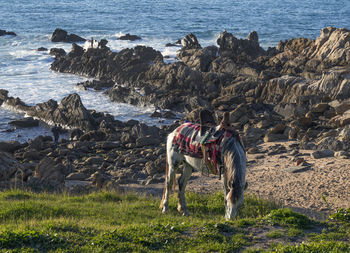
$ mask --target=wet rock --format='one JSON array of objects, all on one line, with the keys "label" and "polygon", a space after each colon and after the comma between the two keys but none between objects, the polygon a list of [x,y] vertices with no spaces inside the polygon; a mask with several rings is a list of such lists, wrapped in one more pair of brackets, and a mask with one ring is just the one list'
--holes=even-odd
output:
[{"label": "wet rock", "polygon": [[49,53],[50,55],[55,57],[56,58],[62,57],[66,55],[66,53],[64,49],[60,48],[51,48]]},{"label": "wet rock", "polygon": [[39,51],[48,51],[48,49],[44,47],[40,47],[36,50]]},{"label": "wet rock", "polygon": [[312,153],[311,152],[311,156],[315,159],[317,159],[329,157],[333,157],[334,155],[334,151],[327,149],[323,149],[325,150],[319,150]]},{"label": "wet rock", "polygon": [[0,28],[0,36],[11,35],[12,36],[16,36],[16,34],[17,33],[8,31],[2,30]]},{"label": "wet rock", "polygon": [[68,34],[68,32],[62,29],[58,28],[56,28],[56,29],[53,33],[51,37],[51,41],[54,42],[64,42],[68,43],[79,42],[83,42],[87,40],[75,34]]},{"label": "wet rock", "polygon": [[183,47],[183,49],[187,50],[188,49],[201,49],[201,46],[198,41],[196,36],[192,33],[188,34],[181,40],[181,43]]},{"label": "wet rock", "polygon": [[39,126],[39,120],[34,119],[33,117],[27,117],[22,119],[10,121],[9,124],[19,127],[24,128],[29,128]]},{"label": "wet rock", "polygon": [[133,35],[128,33],[126,34],[121,36],[116,39],[121,40],[131,40],[129,41],[141,40],[141,37],[140,37],[136,35]]},{"label": "wet rock", "polygon": [[85,90],[89,88],[91,88],[95,90],[101,90],[106,88],[110,88],[114,86],[115,82],[114,82],[111,80],[95,80],[89,81],[89,80],[84,82],[78,83],[75,85],[79,88],[81,88]]}]

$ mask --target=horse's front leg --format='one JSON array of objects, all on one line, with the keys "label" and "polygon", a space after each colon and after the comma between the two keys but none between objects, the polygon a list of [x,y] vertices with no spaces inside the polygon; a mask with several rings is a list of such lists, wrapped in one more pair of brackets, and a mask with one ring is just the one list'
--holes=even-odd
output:
[{"label": "horse's front leg", "polygon": [[178,199],[178,211],[183,213],[184,217],[185,216],[189,215],[188,210],[185,197],[185,190],[187,183],[191,176],[192,172],[192,167],[186,163],[184,163],[184,167],[183,172],[181,176],[178,181],[179,188]]}]

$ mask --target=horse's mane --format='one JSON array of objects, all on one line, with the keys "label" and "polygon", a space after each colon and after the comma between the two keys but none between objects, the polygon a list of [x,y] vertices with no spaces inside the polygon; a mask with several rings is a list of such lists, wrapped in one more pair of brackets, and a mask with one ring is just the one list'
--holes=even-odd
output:
[{"label": "horse's mane", "polygon": [[234,135],[232,137],[226,140],[223,146],[223,155],[222,153],[224,167],[227,178],[227,183],[229,188],[233,189],[232,195],[231,197],[233,202],[237,201],[243,194],[244,188],[241,187],[242,183],[242,173],[246,173],[242,169],[241,165],[242,159],[246,159],[240,155],[237,151],[238,150],[236,145],[241,145],[241,144]]}]

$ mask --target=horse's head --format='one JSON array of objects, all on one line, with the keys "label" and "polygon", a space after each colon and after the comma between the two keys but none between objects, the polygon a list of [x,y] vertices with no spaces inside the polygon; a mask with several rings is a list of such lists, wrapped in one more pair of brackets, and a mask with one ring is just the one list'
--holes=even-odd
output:
[{"label": "horse's head", "polygon": [[223,146],[224,150],[223,156],[224,174],[224,179],[225,199],[226,209],[225,218],[228,220],[236,216],[238,212],[239,207],[243,204],[244,198],[244,194],[246,167],[246,155],[244,150],[237,137],[233,136],[231,138],[227,139]]}]

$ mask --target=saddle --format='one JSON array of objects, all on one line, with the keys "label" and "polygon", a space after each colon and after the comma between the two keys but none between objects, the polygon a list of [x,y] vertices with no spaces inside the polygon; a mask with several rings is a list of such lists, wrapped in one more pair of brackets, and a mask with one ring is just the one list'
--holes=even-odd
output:
[{"label": "saddle", "polygon": [[201,125],[190,123],[184,123],[177,129],[173,141],[173,147],[181,153],[194,157],[201,158],[204,160],[209,173],[218,174],[219,165],[222,163],[221,155],[222,147],[222,140],[227,137],[234,135],[238,137],[238,133],[230,126],[229,119],[229,113],[225,113],[223,119],[220,124],[219,128],[215,127],[215,121],[210,111],[204,110],[199,113]]}]

